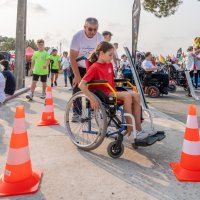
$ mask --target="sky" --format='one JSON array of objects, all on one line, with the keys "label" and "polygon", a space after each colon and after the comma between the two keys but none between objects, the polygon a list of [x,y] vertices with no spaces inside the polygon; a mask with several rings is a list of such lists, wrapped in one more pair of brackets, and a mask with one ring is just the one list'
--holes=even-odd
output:
[{"label": "sky", "polygon": [[[113,32],[113,37],[112,42],[118,42],[120,47],[118,52],[122,55],[124,46],[131,48],[132,35],[131,32],[132,25],[131,18],[133,0],[103,0],[99,1],[91,0],[28,0],[27,19],[27,39],[33,39],[44,38],[46,46],[50,46],[59,47],[59,43],[62,43],[62,51],[66,50],[69,51],[70,42],[74,34],[83,28],[84,22],[87,17],[96,17],[100,23],[99,32],[107,30]],[[157,18],[151,13],[141,10],[141,16],[139,32],[138,46],[138,50],[145,51],[150,51],[156,55],[163,54],[161,55],[175,54],[180,47],[185,51],[188,46],[192,45],[193,40],[196,36],[200,36],[200,28],[199,24],[200,14],[200,3],[196,0],[183,0],[184,3],[180,5],[177,12],[173,15],[166,18]],[[4,36],[15,37],[16,31],[17,0],[0,0],[1,27],[0,35]]]}]

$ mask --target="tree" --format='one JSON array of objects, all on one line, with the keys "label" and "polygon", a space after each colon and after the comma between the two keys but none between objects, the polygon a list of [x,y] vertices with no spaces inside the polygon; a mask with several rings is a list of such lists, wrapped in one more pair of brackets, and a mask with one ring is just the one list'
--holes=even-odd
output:
[{"label": "tree", "polygon": [[177,10],[180,4],[184,3],[183,2],[182,0],[144,0],[143,5],[144,9],[149,12],[153,13],[155,16],[160,18],[163,17],[167,17],[174,14]]}]

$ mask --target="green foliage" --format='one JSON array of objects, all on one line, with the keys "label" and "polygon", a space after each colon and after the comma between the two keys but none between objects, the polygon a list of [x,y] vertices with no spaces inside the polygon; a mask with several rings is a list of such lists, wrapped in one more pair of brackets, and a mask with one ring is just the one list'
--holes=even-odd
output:
[{"label": "green foliage", "polygon": [[163,17],[167,17],[174,14],[177,10],[180,4],[184,3],[183,2],[182,0],[144,0],[143,5],[144,9],[149,12],[153,13],[155,16],[160,18]]},{"label": "green foliage", "polygon": [[[15,50],[15,38],[9,37],[11,38],[7,37],[0,36],[0,51],[6,51]],[[34,40],[32,39],[30,39],[26,41],[26,45],[28,48],[28,46],[34,49],[35,50],[37,50],[37,46]]]}]

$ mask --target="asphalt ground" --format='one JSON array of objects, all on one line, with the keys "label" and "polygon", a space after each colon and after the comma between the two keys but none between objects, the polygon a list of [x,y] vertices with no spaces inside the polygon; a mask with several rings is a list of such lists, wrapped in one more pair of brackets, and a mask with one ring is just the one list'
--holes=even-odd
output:
[{"label": "asphalt ground", "polygon": [[[12,131],[15,109],[17,105],[24,105],[25,109],[26,121],[29,140],[29,145],[33,170],[39,169],[44,173],[41,182],[38,192],[32,195],[27,195],[2,198],[8,200],[81,200],[191,200],[199,200],[200,192],[199,188],[200,183],[195,183],[181,182],[177,181],[170,167],[170,162],[175,161],[179,161],[182,147],[185,128],[185,124],[174,118],[161,112],[157,109],[151,108],[153,115],[155,128],[166,132],[167,138],[151,146],[134,150],[126,140],[124,141],[125,149],[124,153],[120,159],[113,159],[109,157],[106,150],[108,145],[112,140],[106,138],[100,147],[90,152],[86,152],[79,149],[72,143],[65,129],[64,118],[64,112],[66,104],[71,96],[71,92],[69,88],[62,87],[64,86],[62,77],[59,77],[58,87],[53,87],[53,94],[55,117],[61,125],[53,126],[38,127],[37,123],[41,116],[44,105],[44,100],[40,99],[41,89],[41,84],[38,84],[34,99],[35,100],[30,102],[25,99],[25,94],[21,95],[16,98],[11,100],[0,108],[0,173],[3,173],[9,148],[10,138]],[[26,80],[27,85],[31,82],[31,79],[29,76]],[[148,99],[155,101],[161,101],[161,99]],[[165,98],[170,98],[171,95],[163,98],[163,103]],[[168,100],[164,105],[168,104]]]},{"label": "asphalt ground", "polygon": [[[192,104],[196,105],[197,109],[198,119],[198,123],[200,126],[200,100],[194,100],[194,98],[192,97],[186,97],[187,91],[184,91],[182,87],[177,87],[177,91],[174,93],[170,93],[167,95],[161,96],[158,98],[152,99],[154,98],[148,98],[146,95],[146,100],[150,106],[151,106],[168,115],[172,117],[181,122],[186,123],[187,117],[188,107],[191,103]],[[200,98],[200,88],[197,90],[195,90],[196,95]]]}]

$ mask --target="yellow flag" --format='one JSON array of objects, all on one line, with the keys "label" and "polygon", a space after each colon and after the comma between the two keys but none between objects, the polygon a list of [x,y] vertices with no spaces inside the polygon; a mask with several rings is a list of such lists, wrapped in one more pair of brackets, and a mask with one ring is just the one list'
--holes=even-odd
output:
[{"label": "yellow flag", "polygon": [[163,57],[161,54],[159,59],[162,64],[166,63],[165,62],[165,60],[164,55]]}]

